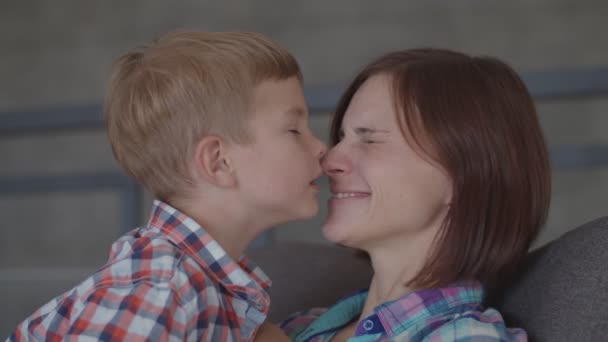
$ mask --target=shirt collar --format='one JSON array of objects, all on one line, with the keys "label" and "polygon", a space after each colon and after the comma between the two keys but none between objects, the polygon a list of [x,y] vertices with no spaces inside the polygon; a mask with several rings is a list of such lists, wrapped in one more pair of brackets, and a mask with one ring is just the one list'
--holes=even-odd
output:
[{"label": "shirt collar", "polygon": [[[424,327],[427,323],[427,319],[434,316],[440,316],[454,308],[461,306],[468,306],[477,307],[481,304],[483,297],[483,289],[479,282],[463,282],[446,287],[416,291],[405,295],[395,300],[384,303],[374,309],[374,313],[361,320],[356,329],[356,336],[367,335],[385,335],[389,337],[396,336],[406,330],[416,326]],[[324,313],[299,335],[304,340],[317,335],[335,333],[345,326],[359,318],[367,299],[368,291],[364,289],[338,302]]]},{"label": "shirt collar", "polygon": [[377,315],[388,336],[396,335],[415,326],[426,326],[428,319],[432,317],[441,316],[457,307],[466,306],[479,307],[483,299],[483,290],[480,282],[463,282],[440,288],[420,290],[405,295],[399,299],[382,304],[375,309],[373,315]]},{"label": "shirt collar", "polygon": [[153,206],[148,226],[158,229],[171,241],[179,246],[203,268],[210,271],[210,274],[229,289],[234,289],[239,287],[266,290],[271,286],[271,282],[267,275],[244,255],[238,262],[231,258],[228,254],[207,231],[191,218],[163,201],[155,200]]}]

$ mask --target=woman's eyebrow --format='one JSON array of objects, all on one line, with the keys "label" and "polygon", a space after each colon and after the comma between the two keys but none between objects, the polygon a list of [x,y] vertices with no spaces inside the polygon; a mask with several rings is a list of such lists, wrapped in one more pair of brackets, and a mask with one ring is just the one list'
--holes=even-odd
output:
[{"label": "woman's eyebrow", "polygon": [[358,127],[354,129],[355,133],[360,136],[367,136],[375,134],[385,134],[391,132],[388,130],[381,129],[366,127]]}]

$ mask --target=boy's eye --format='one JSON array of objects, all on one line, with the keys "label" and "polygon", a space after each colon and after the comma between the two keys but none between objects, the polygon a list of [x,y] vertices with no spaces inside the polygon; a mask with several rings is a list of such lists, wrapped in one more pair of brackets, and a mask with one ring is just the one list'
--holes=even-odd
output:
[{"label": "boy's eye", "polygon": [[290,129],[289,132],[297,135],[300,135],[301,133],[299,130],[295,129]]}]

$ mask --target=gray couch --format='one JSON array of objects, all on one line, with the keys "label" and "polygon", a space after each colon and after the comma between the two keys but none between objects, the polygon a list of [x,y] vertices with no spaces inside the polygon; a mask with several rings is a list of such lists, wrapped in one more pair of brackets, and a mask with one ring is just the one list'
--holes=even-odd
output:
[{"label": "gray couch", "polygon": [[[510,325],[523,327],[527,330],[532,341],[608,341],[608,217],[603,217],[578,227],[549,244],[531,253],[515,279],[506,285],[500,296],[489,300],[488,304],[498,308],[503,314]],[[260,265],[273,280],[273,287],[271,292],[272,302],[269,318],[277,323],[291,313],[308,308],[330,305],[349,292],[369,285],[371,270],[366,260],[347,249],[326,245],[306,243],[284,243],[261,249],[250,250],[249,256]]]}]

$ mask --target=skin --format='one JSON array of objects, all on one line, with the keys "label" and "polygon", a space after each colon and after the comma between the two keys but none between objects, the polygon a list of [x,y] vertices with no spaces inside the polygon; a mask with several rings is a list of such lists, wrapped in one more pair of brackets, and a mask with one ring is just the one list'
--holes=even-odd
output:
[{"label": "skin", "polygon": [[261,325],[256,334],[256,337],[254,341],[258,342],[278,342],[291,341],[288,337],[278,326],[270,322],[266,322]]},{"label": "skin", "polygon": [[[342,123],[342,137],[339,143],[330,150],[322,161],[323,171],[329,176],[331,190],[333,195],[328,204],[329,214],[323,228],[324,235],[330,241],[366,251],[370,255],[375,272],[360,320],[372,313],[375,307],[385,302],[396,299],[414,290],[403,286],[419,269],[425,260],[448,209],[451,198],[451,181],[441,167],[412,147],[399,126],[391,97],[388,77],[381,75],[372,77],[362,85],[353,98]],[[271,324],[265,324],[256,341],[277,341],[288,340],[284,333]],[[356,321],[341,330],[331,341],[344,341],[353,336],[359,322]]]},{"label": "skin", "polygon": [[[375,274],[372,280],[368,297],[361,318],[371,314],[375,307],[385,302],[397,299],[414,290],[403,285],[415,275],[427,258],[435,237],[447,213],[451,199],[451,180],[441,167],[410,144],[400,128],[390,92],[390,78],[385,75],[376,75],[367,80],[355,94],[345,114],[342,124],[342,137],[339,143],[328,152],[322,163],[324,171],[329,177],[332,196],[328,203],[329,213],[323,228],[324,235],[330,241],[366,251],[370,255]],[[334,340],[339,341],[353,335],[357,322],[337,334]]]},{"label": "skin", "polygon": [[247,125],[253,141],[243,144],[237,144],[221,136],[211,135],[202,138],[197,146],[191,167],[195,183],[188,197],[175,199],[171,202],[204,227],[234,259],[238,260],[249,243],[262,232],[274,226],[290,221],[309,218],[317,214],[319,209],[317,196],[319,188],[314,181],[322,175],[319,159],[326,153],[326,146],[309,131],[308,112],[301,83],[295,76],[284,80],[267,80],[255,87],[253,94],[252,112]]}]

